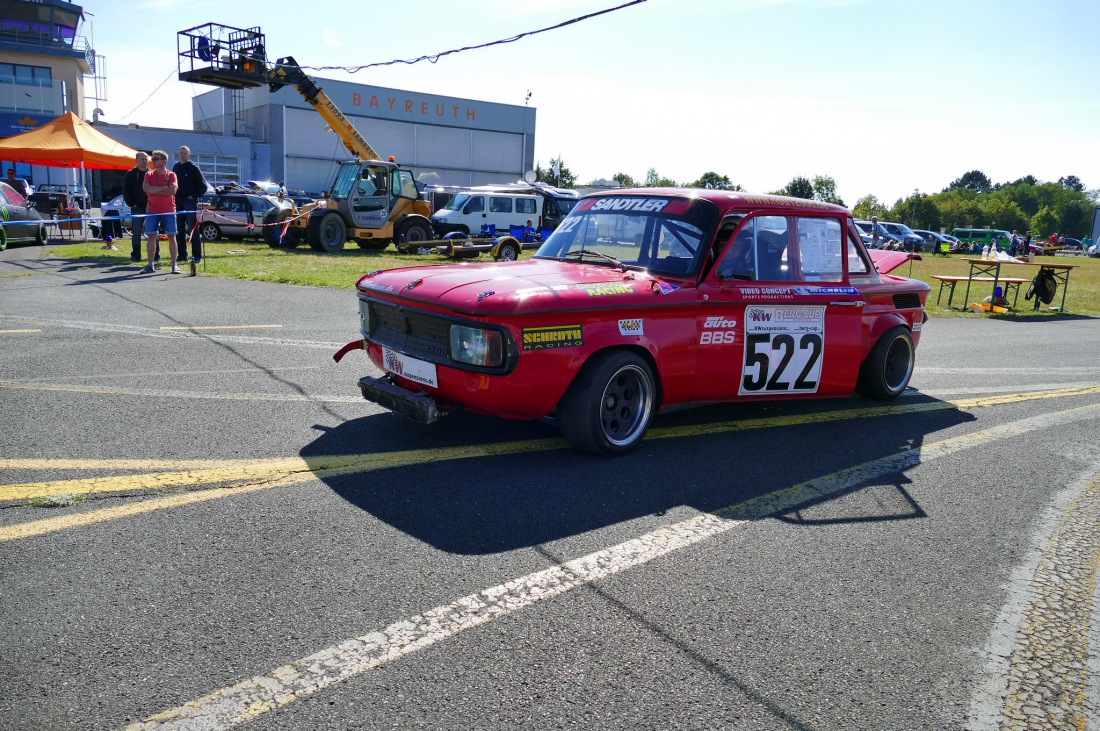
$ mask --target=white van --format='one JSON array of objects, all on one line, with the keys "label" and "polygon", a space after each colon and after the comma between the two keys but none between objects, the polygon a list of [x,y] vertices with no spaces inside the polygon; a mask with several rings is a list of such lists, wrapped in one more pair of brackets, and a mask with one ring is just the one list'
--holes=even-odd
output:
[{"label": "white van", "polygon": [[472,188],[456,194],[440,209],[431,216],[431,223],[437,236],[457,231],[469,235],[478,235],[486,226],[493,226],[496,233],[508,233],[512,226],[525,226],[529,220],[532,226],[539,226],[542,213],[542,197],[533,193],[515,193],[505,191]]}]

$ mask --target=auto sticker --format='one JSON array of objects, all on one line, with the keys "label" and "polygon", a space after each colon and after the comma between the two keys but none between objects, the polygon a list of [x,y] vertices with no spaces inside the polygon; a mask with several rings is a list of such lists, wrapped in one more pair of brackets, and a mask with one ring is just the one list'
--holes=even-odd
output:
[{"label": "auto sticker", "polygon": [[624,336],[639,336],[644,335],[644,327],[642,318],[619,320],[618,327],[620,334]]},{"label": "auto sticker", "polygon": [[749,305],[745,310],[745,337],[743,374],[739,391],[740,395],[775,395],[817,392],[820,384],[824,349],[825,323],[825,307],[789,305],[765,306]]}]

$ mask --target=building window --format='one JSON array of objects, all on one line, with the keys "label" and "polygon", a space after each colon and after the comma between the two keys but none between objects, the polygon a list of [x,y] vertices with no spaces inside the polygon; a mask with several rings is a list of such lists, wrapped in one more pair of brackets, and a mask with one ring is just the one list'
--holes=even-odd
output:
[{"label": "building window", "polygon": [[229,183],[242,181],[241,168],[241,157],[228,156],[205,153],[195,153],[191,159],[200,169],[211,187],[218,187]]},{"label": "building window", "polygon": [[52,85],[52,68],[8,63],[0,63],[0,83],[10,83],[30,85],[47,86]]}]

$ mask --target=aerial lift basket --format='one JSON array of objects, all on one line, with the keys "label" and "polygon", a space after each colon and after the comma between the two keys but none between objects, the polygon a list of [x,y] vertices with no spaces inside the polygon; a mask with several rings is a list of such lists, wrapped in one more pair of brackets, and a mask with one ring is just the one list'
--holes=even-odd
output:
[{"label": "aerial lift basket", "polygon": [[265,36],[258,27],[243,29],[219,24],[207,23],[177,33],[179,75],[180,80],[233,89],[239,89],[262,86],[267,83],[266,73],[267,69]]}]

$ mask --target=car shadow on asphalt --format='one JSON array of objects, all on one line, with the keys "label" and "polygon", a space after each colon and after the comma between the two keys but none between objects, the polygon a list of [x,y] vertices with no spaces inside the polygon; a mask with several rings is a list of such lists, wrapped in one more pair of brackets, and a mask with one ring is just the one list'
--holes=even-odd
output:
[{"label": "car shadow on asphalt", "polygon": [[[491,554],[539,545],[636,520],[649,524],[684,505],[698,511],[751,520],[779,518],[793,524],[813,525],[868,520],[921,519],[926,514],[905,490],[905,469],[830,493],[826,498],[800,499],[796,487],[825,476],[918,449],[927,436],[974,419],[970,414],[949,408],[854,417],[840,412],[881,408],[882,402],[852,398],[801,402],[733,404],[701,408],[657,417],[647,438],[628,456],[608,459],[577,452],[561,440],[555,428],[536,422],[515,422],[459,412],[427,428],[394,414],[369,415],[326,430],[300,454],[305,459],[370,452],[377,457],[405,453],[397,466],[334,476],[318,471],[318,478],[345,500],[398,529],[442,551],[468,555]],[[904,403],[942,403],[919,395]],[[484,455],[487,447],[505,444],[503,453]],[[849,496],[863,492],[870,496],[863,500]],[[422,459],[407,457],[418,449]]]}]

